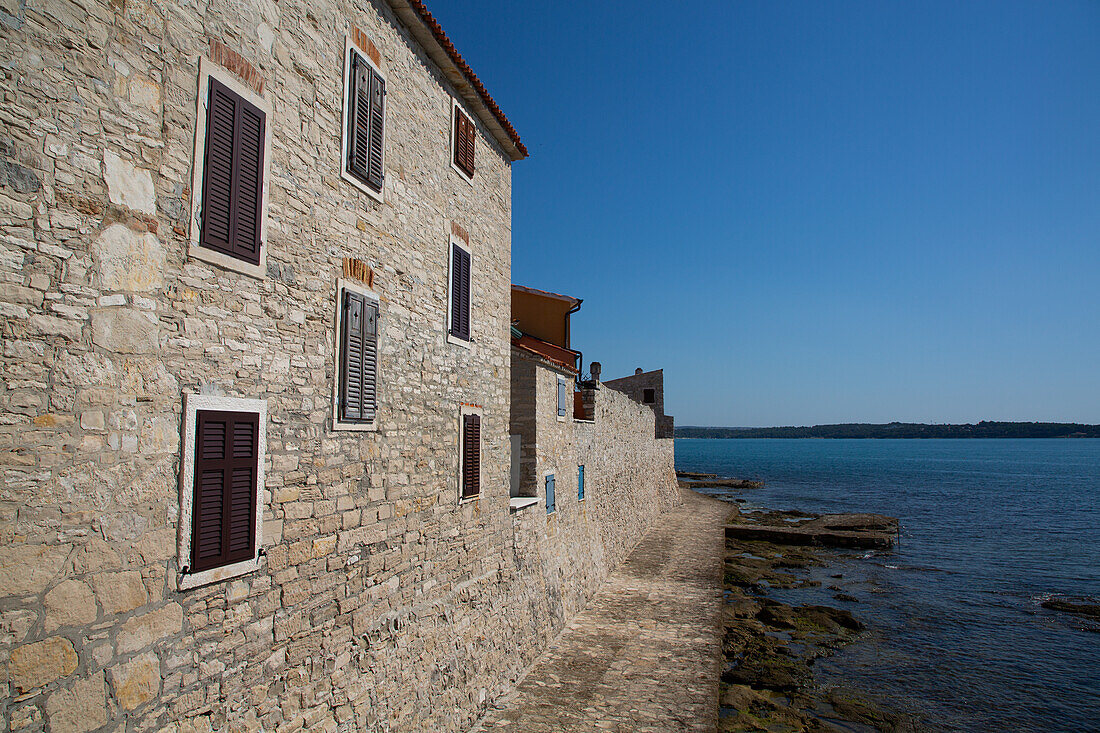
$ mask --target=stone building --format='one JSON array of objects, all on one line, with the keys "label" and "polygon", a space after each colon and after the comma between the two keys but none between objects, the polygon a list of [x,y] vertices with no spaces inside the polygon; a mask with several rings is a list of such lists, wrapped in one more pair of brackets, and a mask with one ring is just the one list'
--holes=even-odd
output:
[{"label": "stone building", "polygon": [[[588,539],[565,539],[579,520],[511,507],[509,443],[514,355],[509,334],[511,165],[527,152],[508,120],[420,0],[327,0],[196,4],[46,0],[0,3],[0,38],[4,45],[0,145],[0,319],[4,381],[0,388],[0,706],[3,731],[200,730],[460,731],[505,693],[653,516],[668,488],[654,480],[629,489],[650,502],[620,499],[616,482],[634,468],[609,455],[587,485],[589,531],[602,533],[602,560],[570,564],[568,555],[593,554]],[[616,401],[596,399],[594,431],[647,422]]]},{"label": "stone building", "polygon": [[627,395],[635,401],[651,407],[656,415],[656,438],[674,438],[674,418],[664,413],[663,369],[645,372],[640,368],[636,368],[634,375],[607,381],[603,383],[608,387]]}]

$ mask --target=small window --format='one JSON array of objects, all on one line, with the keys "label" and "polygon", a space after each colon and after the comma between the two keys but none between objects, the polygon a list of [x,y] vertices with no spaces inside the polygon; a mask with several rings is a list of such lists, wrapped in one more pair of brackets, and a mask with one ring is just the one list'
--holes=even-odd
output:
[{"label": "small window", "polygon": [[470,499],[478,497],[480,493],[481,426],[481,415],[474,413],[462,413],[461,455],[460,486],[460,496],[462,500]]},{"label": "small window", "polygon": [[545,482],[546,502],[546,508],[547,514],[551,514],[556,511],[555,492],[555,478],[553,474],[546,476]]},{"label": "small window", "polygon": [[585,498],[585,465],[578,465],[578,500],[583,501]]},{"label": "small window", "polygon": [[651,404],[655,403],[655,389],[651,388],[646,388],[643,392],[643,402],[646,404]]},{"label": "small window", "polygon": [[471,256],[468,250],[452,239],[450,263],[450,293],[448,334],[453,338],[465,342],[471,342]]},{"label": "small window", "polygon": [[181,476],[180,569],[179,586],[181,590],[247,573],[259,567],[266,430],[266,401],[198,395],[184,395],[184,434]]},{"label": "small window", "polygon": [[338,287],[339,299],[339,310],[337,322],[337,357],[338,379],[336,407],[337,424],[370,425],[375,422],[377,413],[378,372],[379,306],[377,299],[362,290],[343,283]]},{"label": "small window", "polygon": [[261,224],[266,114],[212,77],[209,82],[204,162],[202,225],[200,246],[216,250],[253,264],[259,264],[261,243]]},{"label": "small window", "polygon": [[567,382],[564,377],[559,376],[557,379],[557,415],[564,418],[568,413],[568,391]]},{"label": "small window", "polygon": [[379,70],[360,49],[348,39],[346,44],[345,69],[342,177],[377,199],[381,198],[384,181],[384,165],[385,111],[386,84]]},{"label": "small window", "polygon": [[476,129],[472,120],[456,102],[453,106],[453,115],[454,121],[452,135],[452,163],[465,177],[472,178],[475,171],[475,151]]}]

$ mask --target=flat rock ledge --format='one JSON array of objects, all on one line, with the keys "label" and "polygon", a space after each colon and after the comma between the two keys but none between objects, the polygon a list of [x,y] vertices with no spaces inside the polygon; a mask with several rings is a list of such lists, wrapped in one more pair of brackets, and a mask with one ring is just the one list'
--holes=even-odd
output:
[{"label": "flat rock ledge", "polygon": [[[741,521],[725,525],[726,538],[765,541],[781,544],[822,546],[857,549],[886,549],[894,546],[899,532],[899,523],[897,518],[884,515],[861,513],[848,514],[806,515],[796,514],[791,517],[786,517],[783,524],[766,524],[754,521]],[[747,514],[742,519],[749,519]]]}]

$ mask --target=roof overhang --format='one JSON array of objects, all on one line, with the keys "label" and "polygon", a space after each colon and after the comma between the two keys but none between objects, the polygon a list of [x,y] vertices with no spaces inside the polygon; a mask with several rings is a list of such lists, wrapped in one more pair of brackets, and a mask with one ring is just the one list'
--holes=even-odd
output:
[{"label": "roof overhang", "polygon": [[491,133],[510,160],[515,161],[528,157],[528,152],[514,128],[480,80],[460,54],[421,0],[386,0],[397,16],[409,30],[431,59],[443,72],[456,89],[467,107]]},{"label": "roof overhang", "polygon": [[547,298],[566,302],[573,306],[580,305],[584,300],[571,296],[550,292],[529,287],[512,284],[512,290],[534,295],[541,296]]}]

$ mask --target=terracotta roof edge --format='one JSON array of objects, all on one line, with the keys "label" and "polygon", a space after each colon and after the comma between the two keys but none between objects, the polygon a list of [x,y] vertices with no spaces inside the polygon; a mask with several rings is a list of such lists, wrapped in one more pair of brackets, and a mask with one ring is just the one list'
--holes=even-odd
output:
[{"label": "terracotta roof edge", "polygon": [[386,0],[399,19],[407,25],[416,39],[429,53],[433,60],[446,72],[446,65],[439,56],[445,57],[470,88],[467,95],[458,83],[460,93],[467,102],[480,101],[480,107],[474,110],[513,162],[528,157],[528,152],[519,135],[484,85],[447,36],[442,27],[427,8],[422,0]]}]

